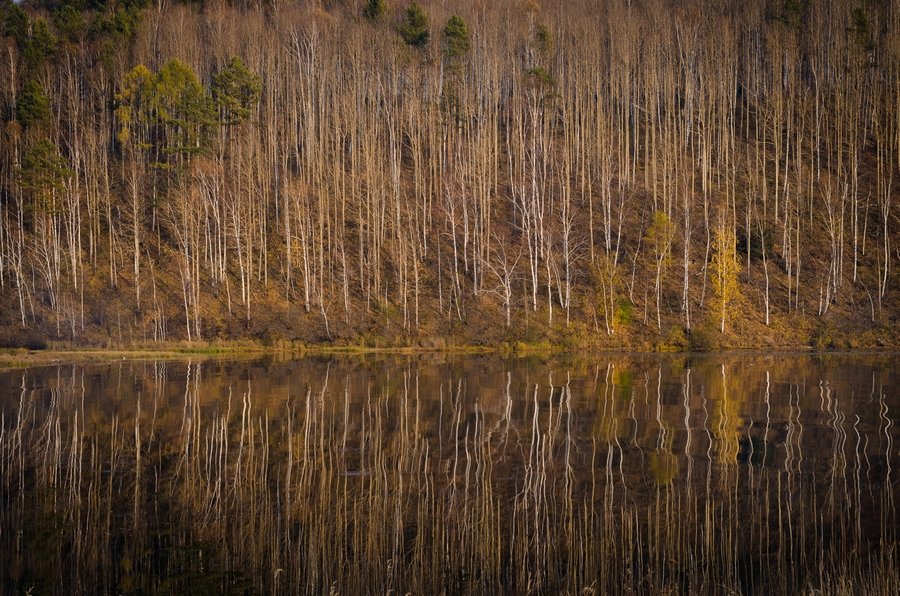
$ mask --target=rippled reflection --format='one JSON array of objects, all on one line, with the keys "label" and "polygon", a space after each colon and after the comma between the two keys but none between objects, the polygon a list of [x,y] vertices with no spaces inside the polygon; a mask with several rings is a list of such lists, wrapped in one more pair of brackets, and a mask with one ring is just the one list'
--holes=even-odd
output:
[{"label": "rippled reflection", "polygon": [[759,592],[811,590],[900,593],[900,552],[897,548],[898,386],[897,356],[739,356],[718,357],[622,357],[593,360],[506,360],[484,357],[361,358],[242,362],[120,362],[98,365],[69,365],[0,372],[0,588],[9,593],[183,592],[434,593],[619,593],[624,591]]}]

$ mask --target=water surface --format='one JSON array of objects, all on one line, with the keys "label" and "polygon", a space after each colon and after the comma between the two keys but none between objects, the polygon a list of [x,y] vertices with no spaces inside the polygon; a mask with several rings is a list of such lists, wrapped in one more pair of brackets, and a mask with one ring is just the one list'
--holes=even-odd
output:
[{"label": "water surface", "polygon": [[900,359],[896,354],[610,356],[576,359],[427,356],[382,356],[246,361],[125,361],[47,366],[0,372],[0,592],[12,593],[439,593],[795,592],[799,590],[900,593],[897,500],[900,495]]}]

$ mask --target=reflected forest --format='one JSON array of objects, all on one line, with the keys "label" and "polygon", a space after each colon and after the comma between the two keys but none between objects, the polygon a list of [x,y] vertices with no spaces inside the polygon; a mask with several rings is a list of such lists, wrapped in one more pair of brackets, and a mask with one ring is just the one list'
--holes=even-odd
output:
[{"label": "reflected forest", "polygon": [[0,0],[0,346],[123,346],[220,340],[427,347],[510,343],[644,350],[774,346],[867,347],[900,345],[898,314],[900,143],[900,10],[889,0],[575,0],[569,1],[239,0]]},{"label": "reflected forest", "polygon": [[598,360],[430,356],[234,361],[134,361],[41,367],[0,372],[0,588],[6,593],[264,593],[421,594],[800,593],[897,594],[900,590],[897,505],[900,469],[897,360],[882,356],[634,356]]}]

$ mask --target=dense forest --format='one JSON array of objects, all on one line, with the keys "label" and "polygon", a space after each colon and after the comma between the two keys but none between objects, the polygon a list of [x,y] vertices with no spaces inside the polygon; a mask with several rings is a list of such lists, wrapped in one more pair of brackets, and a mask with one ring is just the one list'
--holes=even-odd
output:
[{"label": "dense forest", "polygon": [[232,339],[373,345],[545,344],[614,348],[708,348],[720,346],[867,346],[900,344],[900,208],[900,7],[890,0],[575,0],[566,2],[429,0],[255,1],[43,0],[0,2],[0,345],[132,345],[138,343]]}]

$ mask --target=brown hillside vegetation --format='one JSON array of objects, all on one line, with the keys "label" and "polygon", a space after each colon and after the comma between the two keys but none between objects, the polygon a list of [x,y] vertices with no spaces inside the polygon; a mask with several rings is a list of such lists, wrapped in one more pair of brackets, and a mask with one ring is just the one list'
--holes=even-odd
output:
[{"label": "brown hillside vegetation", "polygon": [[495,344],[641,349],[791,346],[842,347],[900,345],[898,264],[900,253],[900,8],[886,0],[794,0],[493,2],[312,1],[256,3],[74,0],[25,2],[24,7],[0,0],[0,344],[38,346],[50,342],[98,346],[242,339],[381,346]]}]

